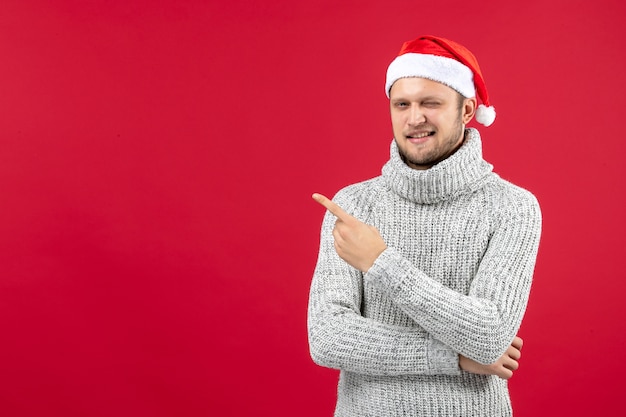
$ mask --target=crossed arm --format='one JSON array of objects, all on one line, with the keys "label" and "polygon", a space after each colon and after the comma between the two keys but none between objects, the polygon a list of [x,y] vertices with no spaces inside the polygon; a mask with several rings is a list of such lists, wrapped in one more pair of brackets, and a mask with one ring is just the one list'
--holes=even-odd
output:
[{"label": "crossed arm", "polygon": [[[376,260],[387,247],[377,229],[360,221],[347,213],[340,207],[322,195],[314,194],[313,198],[336,217],[335,224],[332,234],[334,241],[334,249],[340,258],[357,270],[366,273],[374,264]],[[510,378],[519,365],[519,360],[521,356],[522,340],[516,336],[504,353],[495,362],[488,364],[482,364],[463,355],[458,354],[458,366],[465,371],[477,374],[496,375],[504,379]],[[409,335],[388,335],[394,344],[412,343],[403,338],[416,337]],[[426,352],[431,351],[428,347],[434,344],[428,342],[429,335],[421,335],[421,340],[426,341],[422,347]],[[422,364],[422,372],[429,373],[427,364]],[[392,333],[395,329],[383,329]],[[385,358],[375,358],[384,362]],[[401,373],[400,368],[394,371]],[[395,352],[400,356],[401,352]],[[397,358],[401,364],[401,358]],[[356,304],[359,300],[354,300]]]}]

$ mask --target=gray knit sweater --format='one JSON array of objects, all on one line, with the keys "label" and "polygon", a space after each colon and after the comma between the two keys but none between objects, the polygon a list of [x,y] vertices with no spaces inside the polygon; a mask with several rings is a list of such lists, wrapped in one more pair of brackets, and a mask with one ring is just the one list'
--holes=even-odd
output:
[{"label": "gray knit sweater", "polygon": [[335,416],[345,417],[440,416],[508,416],[512,414],[506,381],[494,376],[474,375],[459,369],[458,353],[482,363],[493,363],[504,353],[518,331],[527,304],[541,230],[541,215],[537,201],[532,194],[500,178],[483,158],[479,132],[468,128],[465,142],[455,154],[428,170],[422,171],[411,169],[401,160],[394,140],[391,146],[391,158],[382,169],[382,176],[344,188],[333,198],[341,207],[362,221],[378,228],[388,247],[365,275],[351,267],[335,253],[332,234],[335,218],[327,212],[323,221],[319,256],[311,287],[308,314],[310,354],[317,364],[341,370]]}]

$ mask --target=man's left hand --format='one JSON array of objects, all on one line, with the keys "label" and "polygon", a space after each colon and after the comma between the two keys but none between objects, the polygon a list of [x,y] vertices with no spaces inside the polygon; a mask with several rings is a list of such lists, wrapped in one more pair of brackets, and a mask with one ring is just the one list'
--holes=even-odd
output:
[{"label": "man's left hand", "polygon": [[492,364],[484,365],[470,359],[459,354],[459,364],[462,369],[470,373],[486,375],[496,375],[501,378],[507,380],[513,376],[513,372],[519,368],[519,361],[521,357],[521,351],[523,344],[523,340],[516,335],[513,341],[506,351],[497,361]]}]

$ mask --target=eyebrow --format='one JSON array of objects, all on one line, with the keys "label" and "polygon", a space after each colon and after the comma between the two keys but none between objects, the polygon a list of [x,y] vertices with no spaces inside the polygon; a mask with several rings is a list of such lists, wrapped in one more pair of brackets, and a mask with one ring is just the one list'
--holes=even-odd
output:
[{"label": "eyebrow", "polygon": [[[427,96],[418,98],[418,101],[422,102],[423,101],[435,100],[438,101],[445,101],[445,98],[437,95],[429,95]],[[392,102],[401,101],[415,101],[415,100],[407,98],[404,96],[400,96],[391,99]]]}]

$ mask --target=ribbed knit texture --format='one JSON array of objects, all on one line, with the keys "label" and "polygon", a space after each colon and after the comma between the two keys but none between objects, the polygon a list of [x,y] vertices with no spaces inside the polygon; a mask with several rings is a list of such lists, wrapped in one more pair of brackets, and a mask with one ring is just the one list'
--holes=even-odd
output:
[{"label": "ribbed knit texture", "polygon": [[450,416],[508,416],[512,414],[506,381],[494,376],[475,375],[459,370],[458,353],[482,363],[492,363],[505,352],[519,329],[528,299],[541,230],[541,215],[537,201],[532,194],[500,178],[483,159],[480,136],[475,129],[467,129],[465,143],[455,154],[428,170],[420,171],[409,168],[400,157],[394,141],[391,146],[391,156],[380,177],[346,187],[333,200],[361,221],[377,227],[388,246],[365,275],[338,258],[333,245],[334,216],[327,212],[323,220],[319,256],[311,287],[308,316],[310,352],[313,360],[320,365],[341,370],[335,417]]}]

